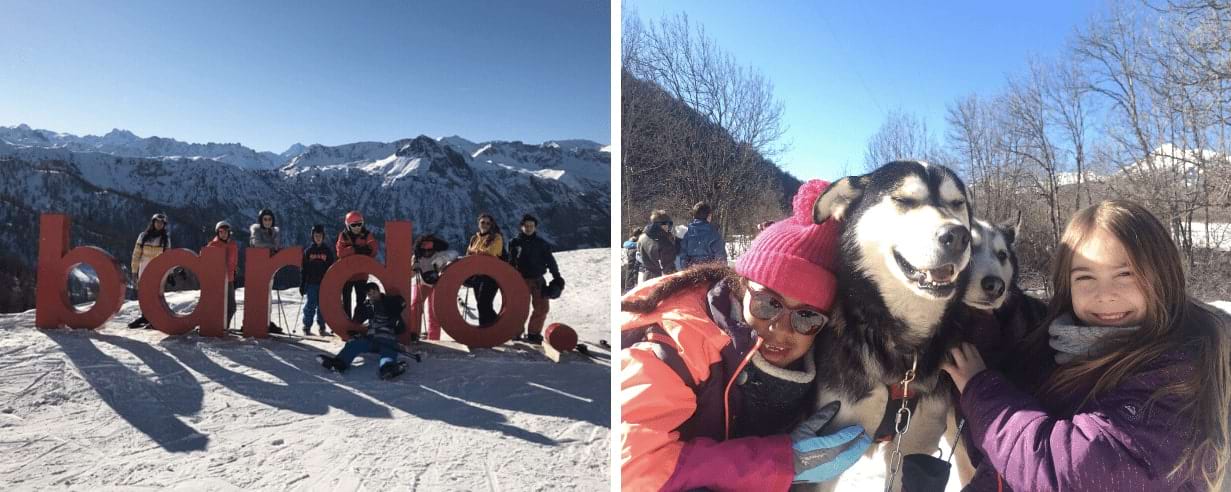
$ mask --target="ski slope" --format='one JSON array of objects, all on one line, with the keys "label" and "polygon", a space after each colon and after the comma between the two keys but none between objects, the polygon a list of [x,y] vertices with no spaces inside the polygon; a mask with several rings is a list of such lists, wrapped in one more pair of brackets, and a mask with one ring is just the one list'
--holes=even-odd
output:
[{"label": "ski slope", "polygon": [[[0,437],[0,490],[83,488],[213,490],[607,490],[610,485],[610,355],[597,347],[595,361],[571,353],[558,365],[531,351],[504,348],[466,353],[450,343],[414,346],[425,358],[394,381],[379,381],[372,361],[361,359],[344,375],[320,369],[313,356],[340,350],[341,343],[166,336],[155,330],[130,330],[125,325],[139,314],[134,300],[99,330],[34,329],[34,311],[0,316]],[[610,275],[606,248],[558,253],[561,271],[569,283],[562,298],[554,302],[547,322],[564,322],[576,328],[584,343],[608,338],[610,318],[608,299]],[[287,318],[297,319],[301,301],[296,288],[279,292]],[[185,310],[194,306],[197,292],[175,292],[167,297],[172,309]],[[279,305],[274,304],[272,319],[280,323]],[[242,288],[238,297],[242,317]]]}]

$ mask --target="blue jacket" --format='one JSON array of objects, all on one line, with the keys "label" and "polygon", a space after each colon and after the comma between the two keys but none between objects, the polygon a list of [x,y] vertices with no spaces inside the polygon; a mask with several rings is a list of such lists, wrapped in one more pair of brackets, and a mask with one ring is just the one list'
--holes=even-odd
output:
[{"label": "blue jacket", "polygon": [[680,258],[681,266],[685,268],[697,263],[713,261],[720,261],[724,263],[728,260],[725,248],[725,244],[716,228],[707,221],[700,219],[694,219],[689,225],[685,234],[680,243]]}]

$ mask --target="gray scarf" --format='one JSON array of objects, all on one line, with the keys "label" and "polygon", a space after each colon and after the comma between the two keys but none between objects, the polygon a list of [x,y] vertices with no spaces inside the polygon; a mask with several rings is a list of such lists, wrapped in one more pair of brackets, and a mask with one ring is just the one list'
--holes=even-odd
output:
[{"label": "gray scarf", "polygon": [[1088,326],[1076,324],[1072,314],[1064,314],[1054,319],[1049,328],[1049,345],[1056,350],[1055,359],[1058,364],[1065,364],[1072,361],[1090,359],[1104,355],[1107,351],[1101,342],[1107,338],[1116,335],[1137,330],[1140,326],[1116,327]]}]

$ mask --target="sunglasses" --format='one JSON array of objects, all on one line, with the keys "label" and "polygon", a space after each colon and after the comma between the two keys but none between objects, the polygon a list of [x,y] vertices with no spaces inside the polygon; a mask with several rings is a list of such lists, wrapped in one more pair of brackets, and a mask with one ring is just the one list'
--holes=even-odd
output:
[{"label": "sunglasses", "polygon": [[482,225],[491,225],[491,222],[489,221],[480,221],[479,224]]},{"label": "sunglasses", "polygon": [[354,223],[349,225],[352,228],[361,228],[363,225],[363,223]]},{"label": "sunglasses", "polygon": [[666,221],[664,222],[659,222],[656,224],[663,225],[672,226],[674,222],[670,221]]},{"label": "sunglasses", "polygon": [[785,303],[781,298],[769,292],[748,289],[751,296],[750,307],[751,314],[758,319],[772,323],[776,321],[785,313],[790,312],[791,327],[799,334],[807,336],[816,334],[829,320],[825,314],[815,310],[806,308],[796,309],[787,309]]}]

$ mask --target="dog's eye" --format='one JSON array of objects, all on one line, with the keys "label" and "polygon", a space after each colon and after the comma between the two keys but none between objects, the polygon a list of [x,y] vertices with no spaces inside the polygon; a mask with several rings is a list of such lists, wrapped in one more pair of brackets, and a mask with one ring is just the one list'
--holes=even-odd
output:
[{"label": "dog's eye", "polygon": [[1008,256],[1007,252],[1003,251],[999,251],[996,255],[999,261],[1003,262],[1007,260]]},{"label": "dog's eye", "polygon": [[950,202],[950,206],[953,208],[961,208],[966,205],[964,200],[954,200]]},{"label": "dog's eye", "polygon": [[917,205],[918,201],[914,199],[907,197],[896,196],[892,198],[894,202],[905,207],[913,207]]}]

